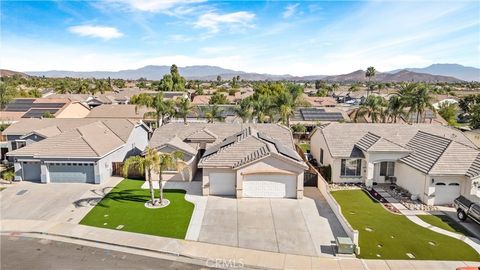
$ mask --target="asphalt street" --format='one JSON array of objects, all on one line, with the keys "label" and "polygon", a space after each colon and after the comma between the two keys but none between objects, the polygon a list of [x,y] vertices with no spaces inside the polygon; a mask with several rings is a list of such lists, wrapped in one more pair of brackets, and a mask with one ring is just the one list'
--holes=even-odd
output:
[{"label": "asphalt street", "polygon": [[206,269],[212,269],[207,267],[162,259],[109,250],[69,243],[49,240],[18,236],[13,237],[9,236],[1,236],[0,265],[0,269],[4,270],[15,269],[29,269],[33,270],[54,269],[60,269],[64,270],[69,269],[130,269],[179,269],[183,270]]}]

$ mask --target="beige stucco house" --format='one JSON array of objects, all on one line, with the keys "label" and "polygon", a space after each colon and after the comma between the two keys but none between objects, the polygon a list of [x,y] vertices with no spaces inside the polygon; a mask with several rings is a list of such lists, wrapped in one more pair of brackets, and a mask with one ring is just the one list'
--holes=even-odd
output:
[{"label": "beige stucco house", "polygon": [[452,203],[457,196],[463,195],[475,201],[480,201],[479,181],[480,177],[480,151],[473,143],[458,130],[446,126],[423,124],[410,125],[406,124],[380,124],[332,123],[317,128],[311,135],[311,153],[321,166],[331,166],[331,180],[335,183],[363,183],[371,185],[393,181],[398,185],[404,188],[428,205],[443,205]]},{"label": "beige stucco house", "polygon": [[[181,123],[170,123],[156,129],[148,145],[163,152],[181,151],[184,155],[184,160],[188,165],[181,172],[169,171],[164,174],[164,180],[171,181],[202,181],[203,195],[211,195],[236,196],[237,198],[248,197],[303,198],[303,190],[304,170],[308,168],[295,150],[291,133],[289,129],[281,125],[273,124],[188,123],[188,125]],[[158,175],[153,176],[158,179]]]}]

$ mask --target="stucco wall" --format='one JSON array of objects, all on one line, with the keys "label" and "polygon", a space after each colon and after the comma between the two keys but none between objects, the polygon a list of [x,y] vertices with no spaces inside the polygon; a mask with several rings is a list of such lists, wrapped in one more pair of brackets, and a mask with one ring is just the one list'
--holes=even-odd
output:
[{"label": "stucco wall", "polygon": [[304,169],[291,163],[284,161],[274,157],[267,157],[267,158],[260,160],[245,167],[241,168],[236,171],[237,179],[237,198],[241,198],[243,194],[243,179],[245,174],[257,174],[261,173],[270,174],[286,174],[295,175],[297,180],[296,186],[297,192],[296,192],[298,200],[299,199],[303,198],[303,193]]},{"label": "stucco wall", "polygon": [[[192,181],[196,173],[197,169],[197,165],[198,161],[196,157],[192,157],[191,159],[187,161],[187,164],[185,168],[180,172],[174,172],[168,171],[163,173],[163,180],[166,181]],[[152,179],[158,182],[160,178],[158,173],[152,172]]]},{"label": "stucco wall", "polygon": [[89,114],[90,110],[84,106],[79,103],[72,103],[69,105],[63,110],[58,114],[57,113],[56,118],[84,118]]},{"label": "stucco wall", "polygon": [[96,171],[96,184],[98,179],[99,183],[107,179],[111,176],[112,172],[112,162],[121,162],[125,160],[128,156],[137,154],[141,151],[143,151],[148,144],[148,133],[143,126],[137,126],[133,130],[124,146],[120,148],[99,160],[97,165],[98,167],[98,171]]},{"label": "stucco wall", "polygon": [[[333,161],[333,159],[327,146],[325,140],[321,131],[317,131],[311,136],[311,140],[310,143],[311,147],[310,152],[314,158],[318,161],[320,165],[324,166],[328,165],[332,165]],[[320,164],[320,149],[323,149],[324,156],[323,157],[323,164]]]},{"label": "stucco wall", "polygon": [[428,179],[425,174],[401,162],[395,162],[395,175],[397,180],[396,184],[401,187],[406,189],[412,194],[418,195],[421,200],[426,203],[428,200],[428,190],[426,187]]},{"label": "stucco wall", "polygon": [[331,165],[332,173],[331,178],[332,176],[332,182],[337,183],[357,183],[362,182],[364,181],[364,177],[367,169],[366,164],[364,160],[362,160],[362,164],[361,175],[359,176],[350,176],[352,177],[346,176],[341,176],[341,158],[336,158],[338,159],[334,159]]}]

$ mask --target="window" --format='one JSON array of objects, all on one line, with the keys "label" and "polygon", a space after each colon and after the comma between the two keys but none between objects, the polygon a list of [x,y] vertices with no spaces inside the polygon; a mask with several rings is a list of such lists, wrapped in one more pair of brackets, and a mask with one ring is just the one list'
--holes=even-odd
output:
[{"label": "window", "polygon": [[323,160],[324,152],[322,148],[320,148],[320,155],[319,160],[320,164],[323,164]]},{"label": "window", "polygon": [[16,149],[22,148],[22,147],[26,146],[26,142],[24,141],[16,141]]},{"label": "window", "polygon": [[342,159],[341,162],[341,176],[361,176],[361,163],[362,165],[361,159]]},{"label": "window", "polygon": [[395,163],[393,162],[381,162],[380,165],[380,176],[394,176],[394,171]]}]

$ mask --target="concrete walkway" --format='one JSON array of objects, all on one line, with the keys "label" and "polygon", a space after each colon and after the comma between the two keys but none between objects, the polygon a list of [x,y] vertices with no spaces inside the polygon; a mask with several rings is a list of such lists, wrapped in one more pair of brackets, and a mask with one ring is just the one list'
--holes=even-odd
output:
[{"label": "concrete walkway", "polygon": [[429,229],[433,231],[462,241],[473,248],[480,254],[480,245],[477,239],[473,238],[470,238],[466,236],[448,231],[434,226],[421,220],[417,215],[430,215],[427,212],[418,210],[410,210],[408,209],[396,199],[391,196],[390,194],[385,191],[381,190],[377,191],[383,197],[396,208],[411,221],[416,224],[422,227]]},{"label": "concrete walkway", "polygon": [[[192,215],[186,235],[186,240],[198,241],[199,236],[206,207],[208,197],[202,195],[202,182],[198,181],[186,182],[179,182],[174,181],[170,182],[166,182],[163,189],[181,189],[186,191],[185,199],[190,202],[194,204],[194,209]],[[141,188],[144,189],[149,189],[148,182],[145,182]],[[153,182],[153,188],[158,189],[159,182]]]},{"label": "concrete walkway", "polygon": [[205,265],[217,261],[227,262],[226,265],[241,264],[242,268],[271,269],[322,269],[337,270],[358,269],[362,270],[375,269],[423,269],[450,270],[458,267],[479,266],[479,262],[445,261],[369,260],[362,260],[354,258],[325,258],[295,255],[253,250],[168,238],[147,235],[86,226],[69,223],[56,223],[47,221],[31,220],[0,220],[1,233],[5,235],[19,236],[23,233],[27,235],[38,234],[42,237],[46,235],[61,238],[66,242],[85,241],[94,245],[112,246],[135,249],[147,256],[151,256],[151,253],[165,254],[205,261]]}]

